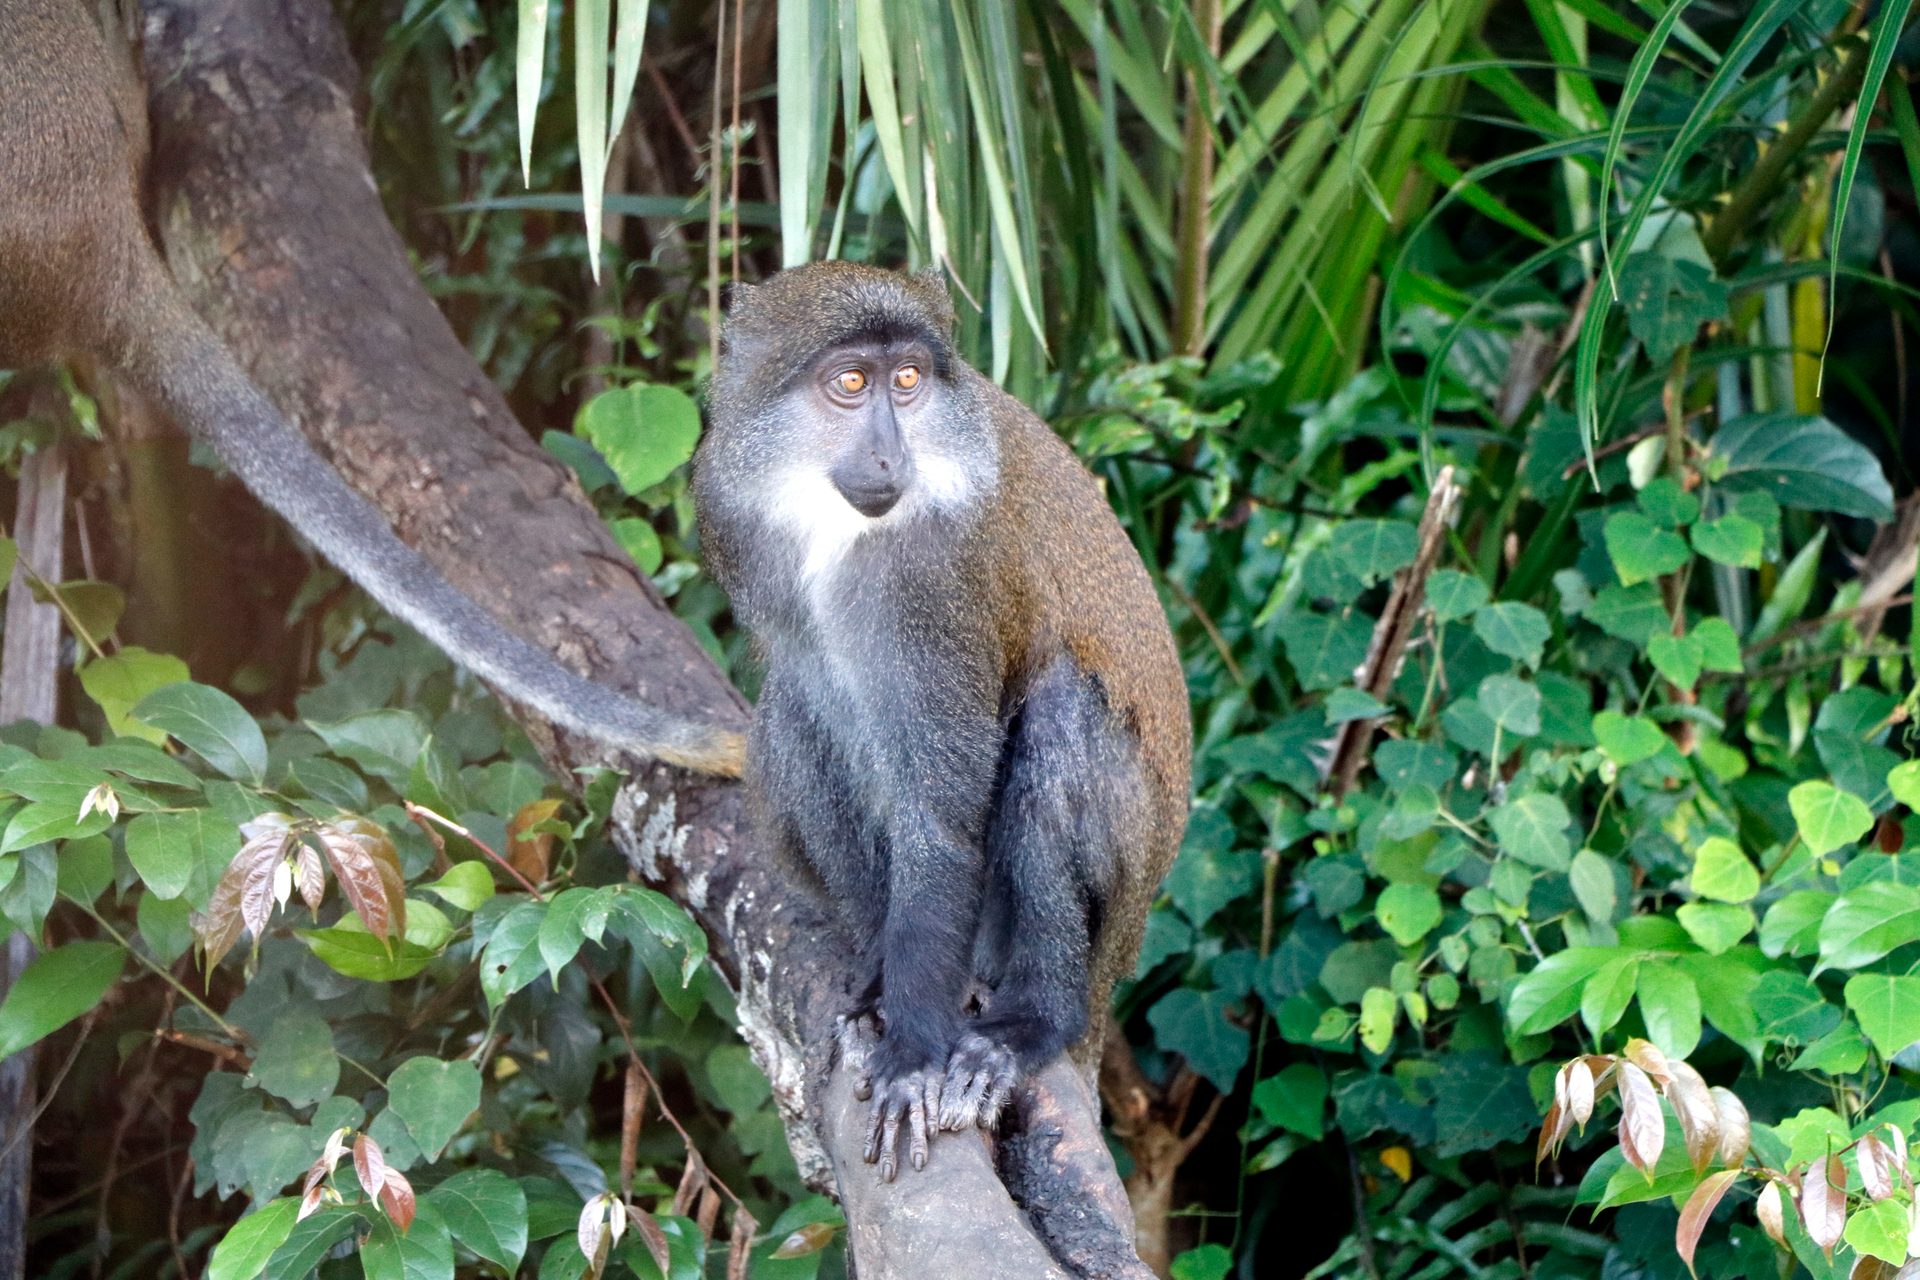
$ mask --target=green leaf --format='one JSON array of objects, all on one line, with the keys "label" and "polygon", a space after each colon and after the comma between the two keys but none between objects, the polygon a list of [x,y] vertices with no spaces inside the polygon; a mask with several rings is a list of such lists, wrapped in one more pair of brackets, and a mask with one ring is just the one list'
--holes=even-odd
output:
[{"label": "green leaf", "polygon": [[1417,552],[1418,538],[1416,527],[1403,520],[1349,519],[1335,527],[1329,545],[1330,550],[1345,570],[1368,586],[1412,564]]},{"label": "green leaf", "polygon": [[338,721],[307,720],[308,726],[325,741],[330,751],[404,791],[409,787],[416,762],[427,747],[429,734],[425,723],[417,713],[395,708],[383,708],[354,714]]},{"label": "green leaf", "polygon": [[1585,984],[1599,969],[1616,959],[1633,953],[1617,947],[1573,947],[1550,955],[1515,984],[1507,998],[1507,1015],[1513,1031],[1523,1035],[1544,1033],[1559,1025],[1578,1010]]},{"label": "green leaf", "polygon": [[1736,843],[1726,838],[1715,836],[1704,841],[1696,852],[1693,870],[1690,877],[1692,888],[1697,895],[1726,903],[1749,903],[1759,891],[1760,881],[1758,871]]},{"label": "green leaf", "polygon": [[1644,582],[1630,586],[1610,585],[1598,591],[1583,616],[1606,633],[1643,648],[1654,635],[1670,630],[1671,620],[1656,588],[1652,583]]},{"label": "green leaf", "polygon": [[1690,343],[1701,326],[1726,317],[1729,296],[1725,285],[1713,278],[1711,271],[1700,263],[1655,252],[1637,252],[1627,259],[1618,274],[1619,298],[1626,310],[1630,332],[1644,345],[1654,365],[1666,365],[1682,345]]},{"label": "green leaf", "polygon": [[423,891],[435,894],[454,907],[471,912],[494,895],[495,886],[492,874],[485,863],[474,860],[455,864],[446,874],[437,880],[419,886]]},{"label": "green leaf", "polygon": [[1538,668],[1545,644],[1552,637],[1551,625],[1541,611],[1524,603],[1503,602],[1482,607],[1474,614],[1473,631],[1492,652],[1521,661],[1529,668]]},{"label": "green leaf", "polygon": [[1320,1067],[1309,1063],[1293,1063],[1275,1075],[1257,1083],[1252,1090],[1252,1106],[1270,1124],[1315,1141],[1323,1136],[1325,1124],[1325,1108],[1329,1092],[1326,1074]]},{"label": "green leaf", "polygon": [[36,845],[62,840],[70,840],[98,834],[111,825],[111,817],[96,810],[89,813],[85,819],[77,819],[77,808],[51,803],[30,803],[13,815],[0,839],[0,854],[11,853]]},{"label": "green leaf", "polygon": [[1899,1052],[1920,1039],[1920,976],[1899,976],[1884,974],[1856,974],[1847,981],[1844,990],[1845,1003],[1858,1020],[1861,1030],[1883,1059],[1890,1060]]},{"label": "green leaf", "polygon": [[1569,870],[1570,884],[1576,899],[1587,916],[1596,923],[1611,922],[1618,905],[1618,892],[1612,860],[1590,849],[1583,849],[1574,855]]},{"label": "green leaf", "polygon": [[423,1197],[437,1208],[456,1241],[474,1253],[500,1266],[507,1275],[517,1274],[528,1243],[528,1210],[526,1194],[517,1182],[495,1169],[477,1168],[462,1171],[433,1188]]},{"label": "green leaf", "polygon": [[329,1024],[316,1014],[298,1007],[277,1017],[263,1036],[247,1078],[251,1082],[286,1101],[297,1109],[304,1109],[331,1095],[339,1079],[340,1065]]},{"label": "green leaf", "polygon": [[1412,946],[1440,923],[1442,912],[1439,896],[1432,887],[1414,884],[1391,884],[1382,891],[1376,905],[1375,914],[1382,928],[1401,946]]},{"label": "green leaf", "polygon": [[1702,671],[1704,652],[1700,640],[1694,635],[1678,637],[1663,633],[1652,637],[1647,646],[1648,656],[1659,673],[1678,688],[1690,691],[1697,682]]},{"label": "green leaf", "polygon": [[1802,839],[1813,854],[1822,856],[1856,841],[1870,829],[1873,823],[1872,813],[1862,800],[1824,780],[1813,780],[1797,784],[1788,794],[1789,806]]},{"label": "green leaf", "polygon": [[1570,865],[1571,849],[1566,833],[1571,817],[1563,802],[1554,795],[1536,792],[1514,798],[1492,811],[1489,820],[1502,850],[1526,863],[1551,871],[1567,871]]},{"label": "green leaf", "polygon": [[498,1009],[508,997],[528,984],[542,971],[542,960],[537,941],[548,904],[543,901],[523,901],[515,905],[496,925],[482,953],[480,982],[490,1009]]},{"label": "green leaf", "polygon": [[1869,1203],[1852,1213],[1846,1221],[1843,1239],[1860,1254],[1874,1256],[1897,1268],[1906,1261],[1908,1245],[1908,1212],[1897,1200],[1887,1199]]},{"label": "green leaf", "polygon": [[1696,525],[1691,532],[1694,549],[1703,556],[1718,563],[1739,568],[1758,568],[1762,562],[1765,538],[1763,529],[1755,522],[1737,514],[1729,514],[1717,520]]},{"label": "green leaf", "polygon": [[661,482],[691,458],[701,434],[697,405],[683,392],[670,386],[637,383],[601,392],[580,408],[574,431],[588,440],[603,456],[628,494],[637,495]]},{"label": "green leaf", "polygon": [[1844,1021],[1837,1028],[1816,1040],[1789,1064],[1794,1071],[1821,1072],[1837,1076],[1853,1075],[1864,1069],[1869,1055],[1869,1046],[1852,1021]]},{"label": "green leaf", "polygon": [[1642,512],[1664,528],[1673,529],[1692,522],[1698,517],[1700,510],[1700,498],[1686,490],[1673,476],[1657,476],[1638,491],[1635,497],[1636,504]]},{"label": "green leaf", "polygon": [[256,1280],[273,1254],[287,1239],[294,1227],[299,1204],[295,1198],[279,1198],[239,1220],[227,1233],[214,1250],[208,1265],[206,1280]]},{"label": "green leaf", "polygon": [[610,521],[609,527],[615,538],[644,574],[651,575],[658,572],[664,560],[664,553],[659,534],[648,520],[636,517],[627,517]]},{"label": "green leaf", "polygon": [[1626,716],[1614,711],[1606,710],[1594,714],[1592,729],[1600,748],[1618,765],[1624,767],[1646,760],[1659,753],[1669,740],[1656,723],[1642,716]]},{"label": "green leaf", "polygon": [[1229,1249],[1219,1244],[1206,1244],[1184,1251],[1174,1259],[1170,1268],[1171,1280],[1226,1280],[1233,1266],[1233,1255]]},{"label": "green leaf", "polygon": [[1649,961],[1641,965],[1636,989],[1640,1011],[1647,1028],[1648,1039],[1671,1057],[1685,1057],[1696,1047],[1700,1039],[1702,1010],[1699,992],[1692,977],[1670,962]]},{"label": "green leaf", "polygon": [[[404,939],[396,944],[370,933],[357,915],[342,915],[337,925],[322,929],[296,930],[296,934],[323,963],[346,976],[368,981],[393,982],[416,976],[440,954],[439,950]],[[415,931],[415,922],[410,918],[406,925],[409,935]]]},{"label": "green leaf", "polygon": [[1426,588],[1426,599],[1437,623],[1444,623],[1466,617],[1482,606],[1489,599],[1490,593],[1486,583],[1478,576],[1456,570],[1443,569],[1435,572],[1429,577]]},{"label": "green leaf", "polygon": [[0,1004],[0,1059],[6,1058],[82,1016],[97,1006],[122,972],[125,954],[117,944],[98,941],[75,941],[48,950],[31,961]]},{"label": "green leaf", "polygon": [[1828,1001],[1818,985],[1795,969],[1770,970],[1761,976],[1752,993],[1751,1004],[1757,1021],[1771,1042],[1809,1045],[1838,1028],[1842,1017],[1840,1010]]},{"label": "green leaf", "polygon": [[144,698],[158,689],[190,680],[190,673],[186,663],[171,655],[151,652],[137,646],[126,646],[112,654],[88,663],[78,673],[82,687],[104,713],[109,731],[115,735],[139,738],[161,746],[166,742],[166,732],[133,719],[132,709]]},{"label": "green leaf", "polygon": [[1329,696],[1325,704],[1326,721],[1330,727],[1354,720],[1375,718],[1389,713],[1392,709],[1363,690],[1348,687],[1334,690]]},{"label": "green leaf", "polygon": [[1365,660],[1375,621],[1356,609],[1324,614],[1301,608],[1282,619],[1277,628],[1288,659],[1304,688],[1313,692],[1351,684],[1356,670]]},{"label": "green leaf", "polygon": [[1359,1037],[1362,1045],[1372,1053],[1384,1054],[1391,1045],[1399,1010],[1399,999],[1389,988],[1373,987],[1363,993],[1358,1023]]},{"label": "green leaf", "polygon": [[636,885],[614,886],[606,923],[638,947],[644,938],[651,938],[680,953],[680,979],[683,987],[690,982],[707,954],[708,944],[706,935],[681,906],[659,893]]},{"label": "green leaf", "polygon": [[1893,767],[1887,775],[1887,785],[1895,800],[1913,810],[1920,811],[1920,760],[1910,760]]},{"label": "green leaf", "polygon": [[1693,628],[1690,638],[1700,642],[1702,663],[1706,670],[1736,674],[1744,670],[1739,642],[1730,624],[1720,617],[1706,618]]},{"label": "green leaf", "polygon": [[170,735],[201,756],[210,766],[231,778],[257,786],[264,785],[267,762],[266,743],[257,723],[240,704],[224,692],[201,684],[187,682],[169,685],[145,696],[132,710],[132,717]]},{"label": "green leaf", "polygon": [[1233,1003],[1224,993],[1181,987],[1169,992],[1148,1010],[1148,1020],[1154,1029],[1156,1042],[1162,1049],[1182,1055],[1195,1071],[1223,1092],[1230,1092],[1251,1051],[1249,1032],[1229,1018]]},{"label": "green leaf", "polygon": [[232,824],[210,810],[196,808],[181,812],[144,814],[133,819],[126,828],[124,842],[129,861],[151,891],[164,899],[185,896],[193,906],[204,905],[242,842]]},{"label": "green leaf", "polygon": [[443,1061],[427,1056],[416,1056],[401,1064],[388,1078],[389,1109],[403,1121],[423,1154],[430,1160],[438,1158],[445,1146],[479,1107],[481,1098],[481,1080],[478,1068],[466,1059]]},{"label": "green leaf", "polygon": [[1596,1039],[1617,1024],[1631,1001],[1638,980],[1639,958],[1628,954],[1610,961],[1589,979],[1581,991],[1579,1009],[1582,1020]]},{"label": "green leaf", "polygon": [[1515,677],[1496,674],[1482,680],[1476,693],[1476,700],[1489,719],[1508,737],[1529,737],[1539,733],[1541,698],[1538,687]]},{"label": "green leaf", "polygon": [[455,1271],[452,1241],[446,1226],[430,1201],[418,1204],[416,1217],[407,1232],[401,1233],[384,1214],[372,1219],[370,1232],[362,1242],[359,1254],[366,1280],[454,1280]]},{"label": "green leaf", "polygon": [[[1810,893],[1790,895],[1769,912],[1768,930],[1778,936],[1789,926],[1786,921],[1775,931],[1773,917],[1799,898],[1804,904],[1800,911],[1814,910],[1823,898],[1830,904],[1818,922],[1819,970],[1834,968],[1853,970],[1870,964],[1900,947],[1920,940],[1920,887],[1890,880],[1875,880],[1854,887],[1835,899],[1828,895]],[[1804,936],[1804,926],[1794,931],[1794,936]],[[1763,946],[1768,934],[1763,932]]]},{"label": "green leaf", "polygon": [[1647,517],[1637,512],[1617,512],[1606,519],[1603,532],[1607,550],[1622,584],[1628,586],[1647,582],[1678,570],[1689,561],[1690,553],[1685,542],[1678,534],[1660,527]]},{"label": "green leaf", "polygon": [[1745,905],[1717,902],[1693,902],[1682,904],[1677,911],[1677,919],[1690,938],[1711,955],[1722,955],[1752,932],[1755,922],[1752,909]]},{"label": "green leaf", "polygon": [[1725,466],[1717,483],[1729,492],[1760,491],[1770,494],[1783,507],[1831,512],[1884,522],[1893,518],[1892,491],[1876,457],[1854,438],[1824,418],[1783,413],[1749,416],[1724,425],[1711,441],[1712,456]]}]

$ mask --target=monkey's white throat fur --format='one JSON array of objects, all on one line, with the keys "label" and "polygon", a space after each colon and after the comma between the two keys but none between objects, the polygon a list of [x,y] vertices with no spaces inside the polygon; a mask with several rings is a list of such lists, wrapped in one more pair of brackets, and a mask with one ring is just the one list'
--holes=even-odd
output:
[{"label": "monkey's white throat fur", "polygon": [[786,471],[774,484],[768,508],[776,524],[794,536],[800,544],[802,578],[810,588],[826,579],[851,547],[864,535],[904,524],[930,510],[958,512],[973,504],[991,481],[974,476],[956,460],[924,450],[916,454],[914,483],[891,510],[878,517],[869,517],[856,510],[838,490],[823,466],[803,466]]}]

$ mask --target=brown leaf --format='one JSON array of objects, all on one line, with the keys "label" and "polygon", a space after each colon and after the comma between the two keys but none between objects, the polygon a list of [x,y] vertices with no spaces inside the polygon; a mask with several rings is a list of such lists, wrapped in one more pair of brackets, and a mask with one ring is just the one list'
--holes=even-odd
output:
[{"label": "brown leaf", "polygon": [[1625,1059],[1642,1070],[1657,1084],[1664,1086],[1672,1075],[1667,1057],[1659,1048],[1645,1039],[1629,1039],[1625,1047]]},{"label": "brown leaf", "polygon": [[1535,1170],[1537,1175],[1540,1165],[1549,1157],[1557,1154],[1571,1127],[1571,1116],[1558,1100],[1551,1104],[1543,1123],[1536,1147]]},{"label": "brown leaf", "polygon": [[729,1247],[726,1280],[748,1280],[750,1265],[750,1252],[757,1229],[757,1221],[742,1205],[734,1210]]},{"label": "brown leaf", "polygon": [[263,936],[274,906],[273,887],[275,872],[282,860],[288,835],[286,814],[265,814],[241,826],[242,831],[250,835],[224,871],[205,910],[194,917],[193,926],[202,948],[204,968],[211,970],[236,944],[244,929],[257,940]]},{"label": "brown leaf", "polygon": [[1882,816],[1877,825],[1875,836],[1878,849],[1884,854],[1898,854],[1904,844],[1904,831],[1902,823],[1890,813]]},{"label": "brown leaf", "polygon": [[1856,1151],[1856,1161],[1862,1181],[1862,1187],[1871,1201],[1878,1201],[1893,1195],[1897,1182],[1892,1150],[1872,1132],[1860,1139]]},{"label": "brown leaf", "polygon": [[384,1181],[380,1189],[379,1198],[388,1216],[404,1235],[409,1229],[416,1213],[416,1197],[410,1182],[397,1170],[389,1167],[385,1171]]},{"label": "brown leaf", "polygon": [[1618,1132],[1622,1152],[1628,1162],[1652,1179],[1652,1172],[1664,1146],[1665,1124],[1657,1093],[1647,1073],[1633,1062],[1621,1063],[1619,1086],[1622,1109]]},{"label": "brown leaf", "polygon": [[711,1241],[721,1204],[720,1194],[709,1182],[702,1192],[698,1208],[695,1214],[695,1221],[704,1240]]},{"label": "brown leaf", "polygon": [[531,830],[556,817],[564,802],[558,799],[537,799],[522,806],[508,824],[508,859],[511,865],[534,884],[541,884],[550,874],[552,849],[556,838],[552,832]]},{"label": "brown leaf", "polygon": [[1849,1273],[1849,1280],[1898,1280],[1900,1270],[1905,1270],[1872,1255],[1864,1254],[1857,1257],[1855,1262]]},{"label": "brown leaf", "polygon": [[393,844],[380,827],[362,817],[346,816],[322,828],[318,836],[350,905],[371,933],[385,940],[403,935],[405,926],[404,881]]},{"label": "brown leaf", "polygon": [[837,1229],[832,1223],[816,1222],[804,1226],[789,1234],[771,1256],[775,1261],[805,1256],[822,1250],[832,1241],[837,1233]]},{"label": "brown leaf", "polygon": [[1799,1211],[1809,1236],[1829,1257],[1835,1243],[1840,1239],[1845,1226],[1848,1175],[1844,1163],[1838,1155],[1826,1157],[1823,1174],[1819,1162],[1804,1175],[1799,1198]]},{"label": "brown leaf", "polygon": [[295,857],[295,874],[298,891],[311,912],[317,912],[323,900],[325,884],[323,860],[315,849],[303,842],[298,846]]},{"label": "brown leaf", "polygon": [[1758,1195],[1755,1208],[1756,1218],[1763,1229],[1780,1249],[1790,1249],[1785,1235],[1783,1200],[1781,1182],[1769,1180]]},{"label": "brown leaf", "polygon": [[670,1250],[669,1243],[662,1228],[653,1214],[637,1206],[629,1204],[625,1207],[628,1220],[638,1232],[661,1275],[669,1275]]},{"label": "brown leaf", "polygon": [[378,1195],[385,1185],[388,1170],[379,1144],[364,1132],[356,1136],[352,1147],[355,1172],[363,1189],[371,1196]]},{"label": "brown leaf", "polygon": [[1687,1201],[1680,1214],[1675,1237],[1676,1251],[1691,1273],[1695,1275],[1694,1256],[1703,1231],[1714,1210],[1727,1191],[1741,1175],[1739,1170],[1724,1170],[1710,1175],[1701,1180]]},{"label": "brown leaf", "polygon": [[623,1095],[621,1137],[618,1169],[623,1198],[631,1199],[633,1181],[637,1163],[637,1148],[643,1125],[648,1096],[646,1075],[637,1058],[629,1057],[626,1068]]},{"label": "brown leaf", "polygon": [[693,1207],[706,1181],[705,1169],[697,1153],[690,1150],[682,1176],[674,1196],[670,1212],[672,1216],[686,1216]]},{"label": "brown leaf", "polygon": [[1704,1172],[1713,1160],[1720,1145],[1719,1114],[1712,1095],[1704,1080],[1692,1066],[1681,1059],[1668,1063],[1670,1075],[1664,1091],[1678,1119],[1690,1160],[1696,1173]]},{"label": "brown leaf", "polygon": [[327,1189],[323,1183],[311,1180],[303,1191],[295,1222],[301,1221],[320,1209],[324,1201]]},{"label": "brown leaf", "polygon": [[1724,1167],[1738,1167],[1742,1165],[1750,1148],[1751,1124],[1747,1110],[1738,1096],[1724,1087],[1714,1086],[1710,1092],[1718,1117],[1720,1135],[1717,1159]]}]

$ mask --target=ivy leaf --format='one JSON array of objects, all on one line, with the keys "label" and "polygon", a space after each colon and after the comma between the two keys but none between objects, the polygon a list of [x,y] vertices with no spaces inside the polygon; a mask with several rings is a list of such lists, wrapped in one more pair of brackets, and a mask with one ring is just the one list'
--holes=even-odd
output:
[{"label": "ivy leaf", "polygon": [[1910,760],[1893,767],[1887,775],[1887,785],[1895,800],[1913,810],[1920,811],[1920,760]]},{"label": "ivy leaf", "polygon": [[1254,1086],[1251,1099],[1253,1108],[1270,1124],[1316,1142],[1324,1135],[1325,1108],[1329,1093],[1325,1071],[1310,1063],[1294,1063]]},{"label": "ivy leaf", "polygon": [[1474,615],[1473,631],[1492,652],[1521,661],[1529,668],[1538,668],[1545,644],[1551,637],[1551,626],[1544,614],[1532,606],[1517,602],[1502,602],[1480,608]]},{"label": "ivy leaf", "polygon": [[629,495],[637,495],[664,480],[692,457],[701,433],[698,407],[683,391],[664,385],[638,383],[601,392],[580,408],[574,430],[595,447]]},{"label": "ivy leaf", "polygon": [[[1908,1210],[1895,1201],[1882,1199],[1869,1204],[1848,1216],[1843,1237],[1858,1253],[1879,1259],[1890,1264],[1889,1272],[1906,1261],[1908,1249]],[[1866,1274],[1855,1268],[1854,1275]]]},{"label": "ivy leaf", "polygon": [[1476,693],[1476,700],[1493,724],[1509,737],[1529,737],[1539,733],[1541,697],[1537,686],[1512,676],[1496,674],[1482,680]]},{"label": "ivy leaf", "polygon": [[206,760],[209,765],[228,777],[257,787],[264,784],[267,765],[267,747],[259,726],[238,702],[222,691],[196,683],[185,682],[168,685],[145,696],[131,711],[131,716],[175,738]]},{"label": "ivy leaf", "polygon": [[481,1079],[477,1066],[465,1059],[443,1061],[427,1056],[416,1056],[399,1065],[388,1078],[389,1109],[403,1122],[423,1154],[430,1160],[436,1159],[464,1123],[481,1105]]},{"label": "ivy leaf", "polygon": [[163,730],[133,718],[133,709],[143,698],[163,687],[191,680],[187,664],[173,655],[152,652],[137,646],[126,646],[114,653],[86,664],[78,673],[83,690],[100,706],[112,734],[140,739],[163,746],[168,736]]},{"label": "ivy leaf", "polygon": [[1648,656],[1657,671],[1677,688],[1690,691],[1700,679],[1705,653],[1701,642],[1695,635],[1679,636],[1660,634],[1652,637],[1647,646]]},{"label": "ivy leaf", "polygon": [[1439,896],[1433,888],[1424,885],[1400,883],[1387,886],[1381,893],[1374,912],[1382,928],[1401,946],[1410,946],[1422,939],[1441,922],[1442,912]]},{"label": "ivy leaf", "polygon": [[1323,613],[1301,609],[1284,618],[1277,628],[1288,659],[1304,688],[1310,691],[1332,689],[1353,682],[1355,670],[1365,661],[1375,621],[1357,610]]},{"label": "ivy leaf", "polygon": [[339,1079],[340,1065],[329,1024],[315,1013],[300,1007],[277,1016],[262,1038],[247,1078],[250,1082],[283,1099],[297,1109],[309,1107],[331,1095]]},{"label": "ivy leaf", "polygon": [[1717,482],[1728,492],[1764,491],[1784,507],[1831,512],[1884,522],[1893,518],[1892,491],[1876,457],[1852,437],[1825,418],[1783,413],[1747,416],[1723,426],[1710,443],[1714,461],[1722,468]]},{"label": "ivy leaf", "polygon": [[1444,623],[1467,617],[1489,600],[1490,593],[1486,583],[1476,575],[1450,569],[1443,569],[1435,572],[1429,577],[1426,588],[1426,599],[1436,622]]},{"label": "ivy leaf", "polygon": [[1390,989],[1383,987],[1372,987],[1362,994],[1358,1024],[1359,1038],[1365,1048],[1374,1054],[1384,1054],[1392,1044],[1392,1039],[1399,1013],[1399,1000]]},{"label": "ivy leaf", "polygon": [[1670,629],[1671,620],[1655,586],[1648,581],[1629,586],[1610,585],[1597,592],[1583,616],[1606,633],[1643,648],[1653,636]]},{"label": "ivy leaf", "polygon": [[1251,1041],[1247,1031],[1231,1020],[1232,1001],[1223,993],[1182,987],[1167,993],[1148,1012],[1148,1020],[1154,1029],[1157,1043],[1162,1049],[1180,1054],[1196,1071],[1223,1093],[1230,1093],[1250,1053]]},{"label": "ivy leaf", "polygon": [[1227,1247],[1217,1244],[1205,1244],[1185,1251],[1173,1260],[1169,1273],[1173,1280],[1226,1280],[1233,1266],[1233,1255]]},{"label": "ivy leaf", "polygon": [[517,1182],[495,1169],[477,1168],[462,1171],[427,1192],[422,1199],[435,1207],[456,1240],[472,1252],[499,1265],[507,1275],[516,1275],[528,1243],[528,1206],[525,1192]]},{"label": "ivy leaf", "polygon": [[1872,813],[1863,801],[1823,780],[1812,780],[1796,785],[1788,794],[1789,806],[1802,839],[1813,854],[1821,856],[1857,841],[1872,827]]},{"label": "ivy leaf", "polygon": [[1700,896],[1726,903],[1749,903],[1760,890],[1759,873],[1737,844],[1727,838],[1715,836],[1704,841],[1696,852],[1693,870],[1690,879],[1694,892]]},{"label": "ivy leaf", "polygon": [[1607,710],[1596,713],[1593,718],[1593,734],[1601,749],[1619,766],[1626,767],[1648,759],[1660,752],[1668,740],[1657,724],[1643,716],[1626,716],[1614,711]]},{"label": "ivy leaf", "polygon": [[1764,530],[1755,522],[1737,514],[1729,514],[1717,520],[1697,524],[1691,531],[1692,546],[1699,554],[1718,563],[1739,568],[1758,568],[1762,562],[1765,539]]},{"label": "ivy leaf", "polygon": [[1920,1039],[1920,976],[1900,976],[1884,974],[1856,974],[1847,981],[1844,990],[1845,1004],[1858,1020],[1862,1031],[1883,1059],[1890,1060],[1899,1052]]},{"label": "ivy leaf", "polygon": [[1652,251],[1634,253],[1618,270],[1620,301],[1625,308],[1630,332],[1644,345],[1653,364],[1665,365],[1683,345],[1690,343],[1701,326],[1726,317],[1729,296],[1726,285],[1715,279],[1709,268],[1697,262]]},{"label": "ivy leaf", "polygon": [[1606,518],[1603,531],[1606,547],[1621,583],[1626,586],[1645,583],[1678,570],[1688,562],[1690,555],[1686,542],[1676,533],[1660,527],[1647,517],[1637,512],[1618,512]]},{"label": "ivy leaf", "polygon": [[1676,914],[1678,921],[1691,939],[1710,955],[1721,955],[1745,938],[1755,924],[1752,910],[1745,905],[1717,902],[1691,902],[1680,905]]},{"label": "ivy leaf", "polygon": [[0,1003],[0,1060],[46,1037],[96,1007],[122,972],[126,955],[117,944],[101,941],[74,941],[47,950],[31,961]]},{"label": "ivy leaf", "polygon": [[1737,674],[1744,669],[1738,638],[1729,623],[1721,617],[1702,619],[1689,635],[1700,643],[1702,663],[1706,670]]},{"label": "ivy leaf", "polygon": [[1651,480],[1638,491],[1634,500],[1641,511],[1663,527],[1671,529],[1693,522],[1700,514],[1700,501],[1696,495],[1688,491],[1673,477],[1662,475]]},{"label": "ivy leaf", "polygon": [[1565,832],[1572,819],[1563,802],[1556,796],[1536,791],[1513,799],[1492,811],[1489,820],[1501,849],[1522,861],[1549,871],[1565,871],[1570,867],[1571,847]]}]

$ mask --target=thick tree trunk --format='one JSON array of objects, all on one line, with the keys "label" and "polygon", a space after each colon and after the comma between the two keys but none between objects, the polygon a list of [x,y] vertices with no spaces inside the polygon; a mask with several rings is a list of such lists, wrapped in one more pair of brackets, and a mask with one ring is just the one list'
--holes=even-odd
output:
[{"label": "thick tree trunk", "polygon": [[[155,141],[151,186],[164,250],[176,275],[272,398],[452,581],[585,673],[682,713],[744,727],[748,708],[597,520],[569,474],[535,445],[422,291],[377,198],[351,104],[357,80],[325,0],[145,0],[145,50]],[[801,1173],[843,1199],[860,1276],[1146,1276],[1132,1250],[1130,1217],[1099,1129],[1097,1103],[1064,1063],[1040,1077],[1018,1131],[994,1155],[980,1138],[943,1135],[928,1170],[885,1187],[859,1158],[862,1124],[844,1079],[827,1080],[825,1047],[851,979],[828,905],[814,887],[777,868],[747,826],[739,787],[655,767],[638,769],[614,809],[618,838],[636,869],[687,906],[711,935],[715,965],[737,993],[742,1034],[774,1085]],[[601,748],[522,718],[560,772],[602,759]]]}]

